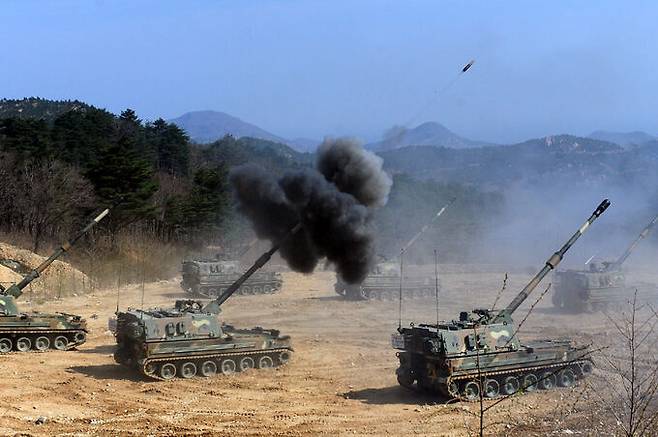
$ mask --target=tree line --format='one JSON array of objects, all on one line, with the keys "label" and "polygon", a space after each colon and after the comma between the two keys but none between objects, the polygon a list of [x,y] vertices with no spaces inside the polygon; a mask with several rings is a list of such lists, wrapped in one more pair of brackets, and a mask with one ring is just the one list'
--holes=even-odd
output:
[{"label": "tree line", "polygon": [[190,246],[198,245],[221,229],[229,207],[227,180],[228,165],[215,150],[222,144],[206,149],[195,147],[180,128],[161,119],[150,122],[141,121],[132,109],[126,109],[118,117],[104,110],[86,106],[80,106],[51,118],[10,116],[0,120],[0,205],[0,233],[29,236],[33,250],[38,251],[45,242],[61,239],[81,225],[90,213],[113,206],[112,216],[101,225],[101,231],[113,240],[120,230],[138,233],[165,244],[172,243]]}]

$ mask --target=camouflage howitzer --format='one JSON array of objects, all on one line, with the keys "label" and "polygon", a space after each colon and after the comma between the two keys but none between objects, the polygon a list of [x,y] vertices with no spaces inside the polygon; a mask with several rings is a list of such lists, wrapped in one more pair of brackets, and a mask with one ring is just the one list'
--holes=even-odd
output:
[{"label": "camouflage howitzer", "polygon": [[[182,275],[181,288],[191,295],[215,298],[222,294],[225,290],[241,276],[239,261],[215,259],[217,260],[186,260],[182,262]],[[257,272],[237,290],[238,294],[248,295],[255,294],[272,294],[280,290],[283,281],[281,275],[275,272]]]},{"label": "camouflage howitzer", "polygon": [[[114,357],[116,362],[135,369],[150,378],[166,380],[176,377],[191,378],[197,375],[209,377],[219,372],[224,374],[256,368],[269,368],[288,363],[293,351],[289,336],[281,336],[278,330],[257,327],[252,329],[238,329],[219,320],[220,307],[228,299],[259,269],[267,263],[280,246],[281,242],[266,252],[237,280],[215,299],[206,304],[193,300],[177,300],[174,308],[130,309],[124,312],[117,311],[116,332],[117,347]],[[302,225],[297,225],[288,234],[287,239],[300,229]]]},{"label": "camouflage howitzer", "polygon": [[655,285],[647,284],[635,284],[631,287],[627,286],[626,279],[621,267],[642,239],[646,238],[658,220],[657,214],[641,232],[620,257],[614,261],[592,262],[588,263],[588,268],[584,270],[572,270],[556,271],[555,276],[555,282],[552,293],[552,302],[555,307],[573,312],[604,310],[611,304],[618,305],[627,300],[632,292],[636,289],[641,300],[655,299],[658,294]]},{"label": "camouflage howitzer", "polygon": [[[401,281],[400,263],[391,262],[381,262],[374,265],[370,273],[361,284],[348,284],[337,275],[334,291],[338,294],[350,300],[393,300],[399,296]],[[434,295],[434,281],[432,277],[405,276],[402,281],[402,299],[428,298]],[[453,198],[437,212],[427,224],[407,242],[400,252],[398,260],[445,211],[457,199]]]},{"label": "camouflage howitzer", "polygon": [[40,276],[42,272],[73,245],[95,225],[108,214],[110,209],[106,209],[69,241],[65,243],[37,267],[25,276],[21,281],[6,288],[0,287],[0,353],[7,353],[13,350],[24,352],[32,350],[43,351],[53,348],[59,350],[67,350],[82,344],[86,341],[87,330],[86,321],[79,316],[65,313],[57,313],[53,314],[37,312],[24,313],[20,312],[16,304],[16,299],[23,294],[23,289]]},{"label": "camouflage howitzer", "polygon": [[396,373],[399,384],[408,388],[415,388],[440,393],[447,397],[470,401],[479,399],[481,385],[485,397],[489,398],[537,389],[552,389],[555,385],[572,386],[579,379],[588,375],[592,370],[589,347],[574,347],[570,340],[544,340],[522,343],[517,336],[518,327],[513,322],[512,315],[546,275],[558,265],[567,251],[596,219],[610,204],[606,198],[589,218],[564,246],[549,258],[544,266],[506,308],[496,311],[488,309],[477,309],[470,312],[461,312],[458,320],[416,325],[412,324],[407,328],[398,327],[398,332],[392,335],[392,346],[401,351],[397,353],[400,363]]}]

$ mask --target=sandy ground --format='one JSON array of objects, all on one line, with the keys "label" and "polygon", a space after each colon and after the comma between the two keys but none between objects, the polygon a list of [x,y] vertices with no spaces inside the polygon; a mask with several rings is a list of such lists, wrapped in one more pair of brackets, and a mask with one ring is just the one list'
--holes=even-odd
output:
[{"label": "sandy ground", "polygon": [[[310,276],[286,272],[281,293],[265,296],[235,296],[224,305],[223,319],[239,327],[259,326],[276,328],[292,336],[296,352],[290,364],[276,370],[253,370],[242,374],[162,382],[146,380],[113,362],[114,338],[106,329],[108,319],[114,312],[117,299],[116,290],[107,290],[88,296],[23,307],[23,310],[62,311],[84,315],[90,323],[90,340],[76,351],[0,355],[1,376],[0,435],[322,435],[468,435],[476,430],[478,404],[450,403],[399,388],[395,379],[396,357],[389,340],[398,323],[398,302],[347,302],[333,293],[333,272],[320,272]],[[575,400],[575,393],[567,388],[515,397],[494,408],[486,417],[487,424],[502,423],[489,429],[490,434],[517,435],[538,435],[570,433],[564,429],[586,433],[587,419],[579,416],[562,418],[563,410]],[[585,343],[611,332],[602,314],[578,316],[555,314],[548,297],[541,302],[523,327],[522,338],[571,337]],[[456,318],[460,310],[491,305],[501,285],[503,273],[443,274],[439,316],[445,319]],[[183,294],[175,281],[146,284],[144,300],[147,306],[170,305]],[[403,305],[403,325],[412,320],[430,322],[436,318],[435,302],[412,301]],[[526,274],[513,274],[498,306],[508,303],[530,277]],[[121,307],[141,305],[140,287],[128,287],[121,291]],[[518,312],[523,317],[529,305],[528,301]],[[40,417],[47,419],[42,425],[34,422]]]}]

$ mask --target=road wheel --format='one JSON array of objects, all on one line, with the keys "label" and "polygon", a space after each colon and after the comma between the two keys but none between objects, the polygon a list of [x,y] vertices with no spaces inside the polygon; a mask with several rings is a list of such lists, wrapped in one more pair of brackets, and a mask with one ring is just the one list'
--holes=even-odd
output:
[{"label": "road wheel", "polygon": [[537,388],[537,383],[538,379],[536,375],[534,373],[530,373],[526,375],[525,375],[523,379],[523,390],[527,392],[531,392],[536,390]]},{"label": "road wheel", "polygon": [[30,339],[26,337],[20,337],[16,342],[16,349],[21,352],[25,352],[30,350],[32,346],[32,343]]},{"label": "road wheel", "polygon": [[557,382],[560,387],[572,387],[575,383],[575,374],[571,369],[567,368],[559,372],[557,376]]},{"label": "road wheel", "polygon": [[50,347],[50,341],[47,337],[43,336],[39,336],[35,341],[35,349],[39,351],[44,351],[49,349]]},{"label": "road wheel", "polygon": [[590,375],[591,375],[593,368],[592,369],[592,364],[587,361],[580,364],[580,373],[579,377],[582,378],[586,377]]},{"label": "road wheel", "polygon": [[247,357],[243,357],[240,361],[240,371],[245,371],[251,369],[255,367],[255,363],[252,357],[246,356]]},{"label": "road wheel", "polygon": [[538,382],[538,386],[540,389],[547,390],[554,388],[556,384],[556,378],[555,374],[549,371],[545,371],[541,376]]},{"label": "road wheel", "polygon": [[468,381],[464,386],[462,393],[465,398],[471,401],[478,399],[480,395],[480,389],[479,384],[475,381]]},{"label": "road wheel", "polygon": [[269,285],[265,285],[263,288],[263,292],[266,294],[271,294],[275,291],[273,291],[273,287]]},{"label": "road wheel", "polygon": [[235,372],[237,368],[236,362],[233,359],[227,358],[223,360],[222,361],[220,366],[222,374],[231,374]]},{"label": "road wheel", "polygon": [[397,380],[399,384],[403,387],[410,389],[414,389],[413,388],[414,379],[410,371],[406,370],[400,371],[398,368],[397,376]]},{"label": "road wheel", "polygon": [[263,289],[259,286],[254,286],[253,288],[254,294],[263,294]]},{"label": "road wheel", "polygon": [[503,394],[507,395],[511,395],[515,393],[519,390],[519,380],[514,376],[509,376],[504,379],[502,389]]},{"label": "road wheel", "polygon": [[494,398],[500,395],[500,384],[494,379],[489,379],[485,381],[485,396],[488,398]]},{"label": "road wheel", "polygon": [[7,353],[11,351],[13,347],[13,344],[11,340],[7,338],[3,338],[1,339],[0,340],[0,353]]},{"label": "road wheel", "polygon": [[192,362],[187,362],[183,364],[182,364],[180,369],[181,373],[181,377],[187,379],[193,378],[196,375],[197,371],[197,366]]},{"label": "road wheel", "polygon": [[155,364],[153,363],[149,363],[144,367],[144,371],[145,375],[150,376],[156,375],[155,374],[157,369]]},{"label": "road wheel", "polygon": [[202,294],[208,296],[206,297],[214,298],[218,297],[218,290],[215,288],[207,288],[209,289],[205,289],[203,293],[200,294]]},{"label": "road wheel", "polygon": [[86,333],[84,332],[76,332],[74,338],[76,344],[81,344],[85,342],[86,342]]},{"label": "road wheel", "polygon": [[288,351],[283,351],[279,353],[278,359],[280,364],[283,365],[289,362],[292,354]]},{"label": "road wheel", "polygon": [[217,364],[213,361],[209,360],[202,363],[201,368],[201,375],[205,377],[211,377],[217,374]]},{"label": "road wheel", "polygon": [[66,350],[68,347],[69,342],[67,338],[64,336],[57,336],[55,339],[54,344],[53,344],[55,349],[60,350]]},{"label": "road wheel", "polygon": [[262,369],[266,369],[271,368],[274,366],[274,362],[270,356],[265,355],[261,357],[260,358],[258,362],[258,368]]},{"label": "road wheel", "polygon": [[176,367],[174,364],[170,363],[164,363],[160,368],[159,373],[161,378],[165,380],[169,380],[175,377],[176,375]]}]

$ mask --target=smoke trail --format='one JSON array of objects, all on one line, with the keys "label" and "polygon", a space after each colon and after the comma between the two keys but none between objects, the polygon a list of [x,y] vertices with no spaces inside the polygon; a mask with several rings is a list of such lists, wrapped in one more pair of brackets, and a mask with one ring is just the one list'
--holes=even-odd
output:
[{"label": "smoke trail", "polygon": [[363,149],[351,140],[327,140],[322,144],[317,163],[318,171],[310,169],[286,173],[279,180],[255,165],[246,165],[235,168],[229,175],[239,203],[239,210],[250,219],[258,237],[278,242],[300,220],[303,224],[303,229],[281,247],[281,255],[293,270],[308,273],[312,271],[323,257],[335,264],[338,273],[347,283],[358,283],[364,279],[374,261],[373,227],[371,223],[371,207],[385,205],[391,185],[391,179],[383,172],[381,159]]}]

